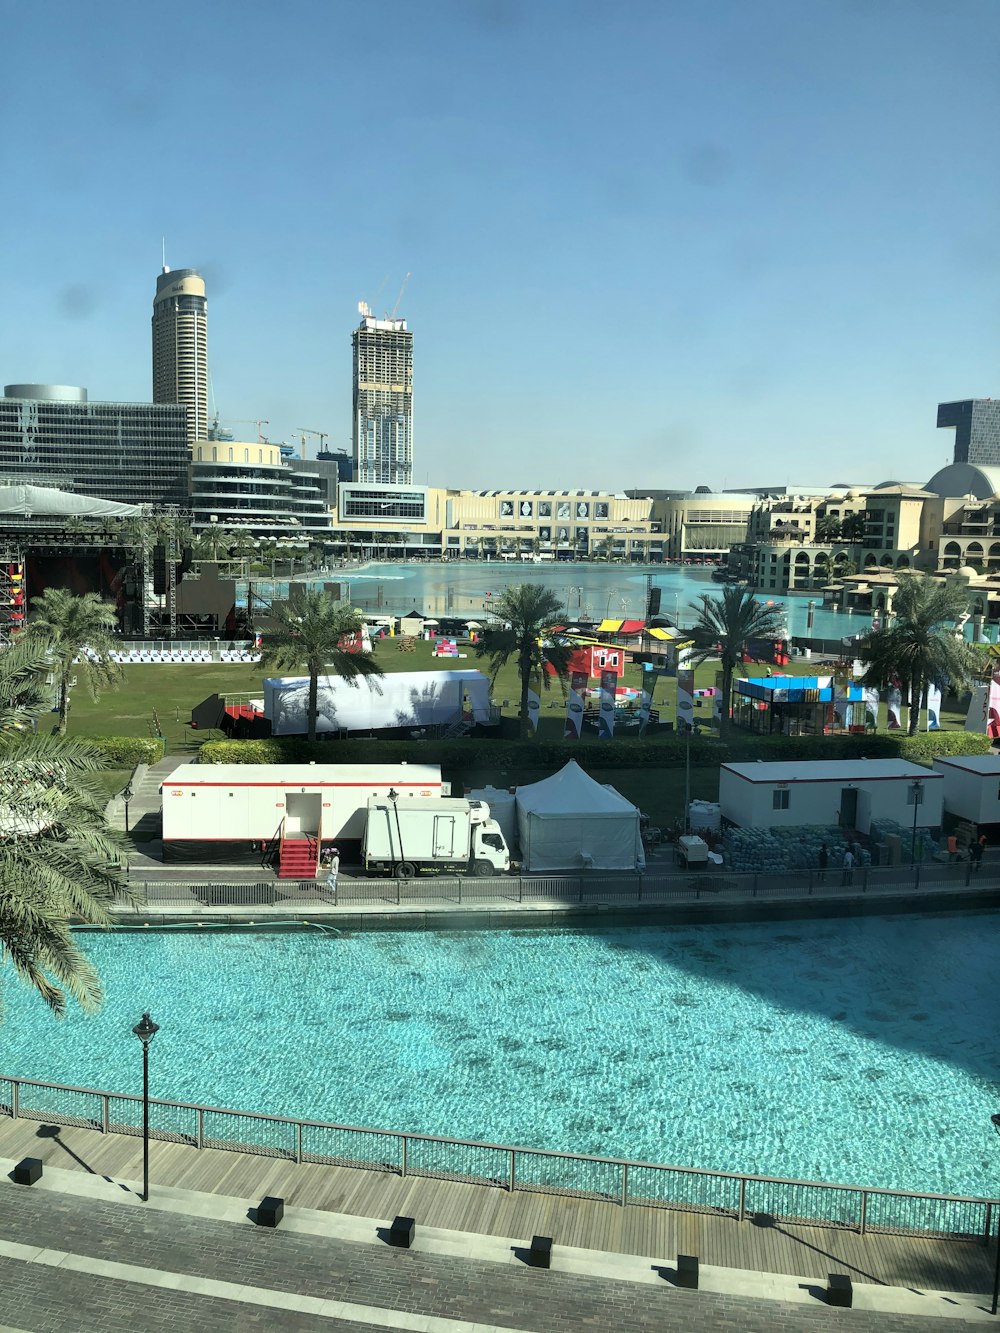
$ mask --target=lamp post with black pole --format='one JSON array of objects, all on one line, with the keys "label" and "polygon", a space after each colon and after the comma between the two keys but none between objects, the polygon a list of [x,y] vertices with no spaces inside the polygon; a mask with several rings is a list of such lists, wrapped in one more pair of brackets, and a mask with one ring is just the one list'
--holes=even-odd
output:
[{"label": "lamp post with black pole", "polygon": [[911,840],[911,866],[916,867],[915,847],[918,813],[923,797],[923,779],[915,779],[911,784],[911,789],[913,809],[913,820]]},{"label": "lamp post with black pole", "polygon": [[129,820],[129,804],[134,796],[134,792],[130,782],[121,793],[121,797],[124,803],[125,811],[125,832],[129,833],[130,829]]},{"label": "lamp post with black pole", "polygon": [[143,1052],[143,1184],[142,1201],[148,1201],[149,1193],[149,1087],[148,1054],[150,1043],[160,1026],[153,1022],[148,1012],[144,1012],[140,1021],[132,1030],[135,1036],[142,1042]]}]

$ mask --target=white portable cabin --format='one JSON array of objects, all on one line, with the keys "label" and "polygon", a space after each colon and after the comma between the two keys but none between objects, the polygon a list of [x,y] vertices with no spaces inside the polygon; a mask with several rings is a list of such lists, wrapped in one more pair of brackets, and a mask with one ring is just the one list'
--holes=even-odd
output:
[{"label": "white portable cabin", "polygon": [[949,814],[979,825],[1000,823],[1000,754],[940,757],[934,760],[934,768],[942,774],[944,786],[944,809]]},{"label": "white portable cabin", "polygon": [[[317,733],[328,733],[446,725],[461,720],[465,696],[469,698],[473,718],[477,723],[490,721],[490,679],[478,670],[445,670],[437,671],[390,673],[378,678],[360,678],[353,684],[337,676],[319,677],[317,701]],[[266,678],[264,680],[264,717],[270,721],[273,736],[306,734],[307,730],[309,677]]]},{"label": "white portable cabin", "polygon": [[400,801],[415,797],[442,797],[441,767],[434,765],[403,764],[389,765],[207,765],[187,764],[177,768],[161,786],[164,843],[214,841],[268,841],[276,835],[285,820],[285,837],[311,834],[327,842],[362,839],[368,800],[396,790]]},{"label": "white portable cabin", "polygon": [[759,828],[838,824],[867,835],[873,819],[890,819],[907,829],[913,826],[916,781],[922,784],[917,806],[917,827],[938,827],[942,820],[944,782],[942,774],[902,759],[824,761],[726,763],[720,768],[720,802],[723,819],[738,826]]}]

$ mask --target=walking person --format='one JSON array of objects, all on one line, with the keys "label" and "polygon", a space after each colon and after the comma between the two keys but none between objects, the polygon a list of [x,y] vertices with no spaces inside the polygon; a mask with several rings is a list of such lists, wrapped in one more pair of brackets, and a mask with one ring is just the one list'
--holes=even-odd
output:
[{"label": "walking person", "polygon": [[328,873],[326,883],[329,890],[336,894],[340,860],[339,850],[334,846],[330,852]]},{"label": "walking person", "polygon": [[843,885],[847,886],[853,884],[853,875],[855,863],[855,857],[852,849],[849,845],[844,854],[843,863]]},{"label": "walking person", "polygon": [[981,835],[970,847],[970,855],[972,863],[972,871],[977,874],[981,871],[981,866],[986,844],[986,839],[985,835]]},{"label": "walking person", "polygon": [[823,842],[818,854],[818,874],[817,878],[819,882],[825,881],[829,858],[828,846]]}]

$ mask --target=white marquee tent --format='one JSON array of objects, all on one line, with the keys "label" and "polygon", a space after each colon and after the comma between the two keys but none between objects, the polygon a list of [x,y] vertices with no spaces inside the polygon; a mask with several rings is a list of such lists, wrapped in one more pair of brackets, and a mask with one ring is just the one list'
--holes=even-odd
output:
[{"label": "white marquee tent", "polygon": [[523,866],[530,871],[607,869],[612,870],[633,870],[644,867],[645,861],[640,832],[639,810],[612,788],[598,783],[571,760],[557,773],[537,783],[517,788],[516,796],[518,832]]}]

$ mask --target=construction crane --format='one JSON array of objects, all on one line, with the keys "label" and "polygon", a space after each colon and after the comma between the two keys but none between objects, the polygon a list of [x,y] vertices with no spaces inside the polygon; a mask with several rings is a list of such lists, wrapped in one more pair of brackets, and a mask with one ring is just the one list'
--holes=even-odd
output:
[{"label": "construction crane", "polygon": [[394,320],[395,318],[411,275],[408,271],[402,283],[397,299],[389,318]]},{"label": "construction crane", "polygon": [[[231,419],[227,418],[223,421],[230,425],[241,424],[253,424],[257,427],[258,443],[262,443],[264,439],[261,432],[261,427],[270,423],[268,419]],[[216,417],[216,426],[220,418]]]},{"label": "construction crane", "polygon": [[[319,452],[325,452],[325,443],[329,437],[329,433],[307,428],[297,427],[296,430],[302,435],[313,435],[318,437],[320,441]],[[302,442],[304,450],[304,438]]]}]

